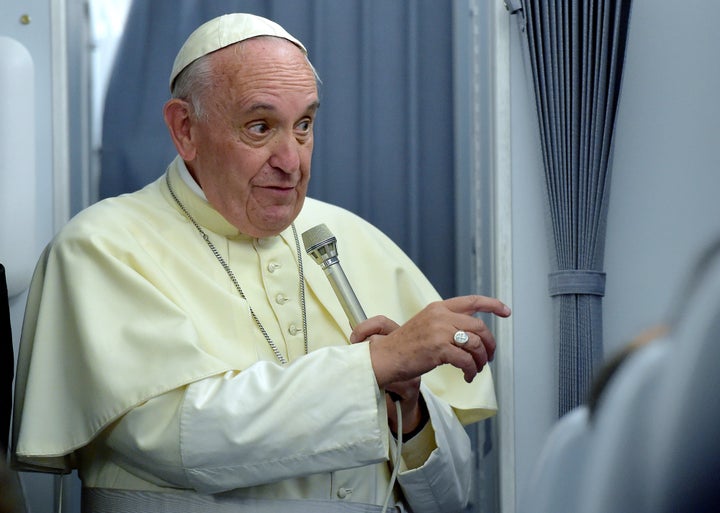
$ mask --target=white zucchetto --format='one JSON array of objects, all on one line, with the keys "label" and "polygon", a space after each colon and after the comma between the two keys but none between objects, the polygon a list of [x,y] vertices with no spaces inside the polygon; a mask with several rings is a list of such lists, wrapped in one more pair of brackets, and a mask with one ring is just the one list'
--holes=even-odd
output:
[{"label": "white zucchetto", "polygon": [[268,19],[255,15],[244,13],[233,13],[217,17],[203,24],[192,32],[179,51],[175,59],[169,81],[171,91],[173,83],[178,74],[194,61],[199,58],[230,45],[255,37],[264,36],[271,36],[283,38],[295,44],[307,55],[307,50],[301,42],[290,34],[280,25]]}]

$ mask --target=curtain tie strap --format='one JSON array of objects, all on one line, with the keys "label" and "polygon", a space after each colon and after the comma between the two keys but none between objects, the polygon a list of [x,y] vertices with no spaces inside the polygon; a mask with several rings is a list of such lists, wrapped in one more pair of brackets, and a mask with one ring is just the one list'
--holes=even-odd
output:
[{"label": "curtain tie strap", "polygon": [[605,288],[606,275],[603,271],[583,270],[561,270],[549,274],[549,292],[550,296],[578,294],[604,296]]}]

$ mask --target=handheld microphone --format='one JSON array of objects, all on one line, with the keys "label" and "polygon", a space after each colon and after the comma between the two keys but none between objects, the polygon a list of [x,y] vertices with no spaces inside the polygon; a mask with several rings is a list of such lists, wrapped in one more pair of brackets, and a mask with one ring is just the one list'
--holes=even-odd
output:
[{"label": "handheld microphone", "polygon": [[339,262],[336,239],[325,224],[320,224],[303,232],[302,237],[306,251],[321,267],[325,273],[353,329],[359,323],[367,318]]},{"label": "handheld microphone", "polygon": [[[302,237],[306,251],[321,267],[325,273],[353,329],[360,322],[367,318],[339,262],[336,239],[325,224],[320,224],[302,233]],[[401,397],[396,392],[387,392],[395,404],[398,430],[394,466],[382,509],[383,513],[387,510],[397,476],[400,465],[399,460],[402,449],[403,440],[402,425]]]}]

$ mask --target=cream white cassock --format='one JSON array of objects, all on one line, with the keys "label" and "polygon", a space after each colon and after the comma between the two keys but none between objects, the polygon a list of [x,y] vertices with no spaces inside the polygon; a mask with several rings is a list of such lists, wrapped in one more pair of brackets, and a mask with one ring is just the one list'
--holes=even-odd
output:
[{"label": "cream white cassock", "polygon": [[[389,440],[384,396],[374,380],[367,343],[349,345],[350,326],[321,268],[301,250],[305,277],[309,354],[304,354],[296,243],[290,227],[276,237],[254,239],[239,233],[181,178],[185,166],[178,157],[167,170],[174,191],[205,231],[238,277],[248,301],[242,299],[224,270],[192,224],[173,202],[164,176],[138,192],[99,202],[77,215],[49,245],[37,267],[29,296],[20,349],[14,421],[14,466],[58,472],[77,467],[85,487],[159,491],[190,489],[206,495],[225,491],[243,498],[321,499],[380,504],[389,480]],[[497,411],[492,379],[487,366],[471,384],[464,383],[461,371],[445,365],[423,376],[422,392],[430,412],[430,424],[403,449],[397,492],[415,512],[462,510],[470,484],[471,449],[463,425],[480,420]],[[381,232],[349,211],[308,198],[295,224],[298,234],[322,222],[335,234],[345,272],[368,316],[383,314],[402,324],[439,295],[407,256]],[[290,363],[281,366],[249,314],[250,306]]]}]

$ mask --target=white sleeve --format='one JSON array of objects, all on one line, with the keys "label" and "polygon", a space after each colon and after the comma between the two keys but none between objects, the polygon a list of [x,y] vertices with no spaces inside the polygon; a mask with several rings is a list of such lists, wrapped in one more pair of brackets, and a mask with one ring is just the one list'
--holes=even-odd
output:
[{"label": "white sleeve", "polygon": [[126,469],[158,484],[191,488],[203,493],[213,493],[278,481],[283,479],[376,463],[388,459],[387,421],[384,396],[377,387],[371,365],[367,343],[349,346],[322,348],[284,367],[271,362],[258,362],[242,372],[232,372],[198,381],[176,391],[161,395],[130,411],[108,433],[106,443]]},{"label": "white sleeve", "polygon": [[414,513],[434,513],[456,511],[463,511],[468,502],[472,475],[472,452],[470,440],[464,428],[448,404],[435,396],[422,384],[421,390],[429,412],[431,426],[434,433],[436,446],[422,465],[416,468],[408,469],[402,466],[398,475],[398,483],[401,487],[408,503]]}]

